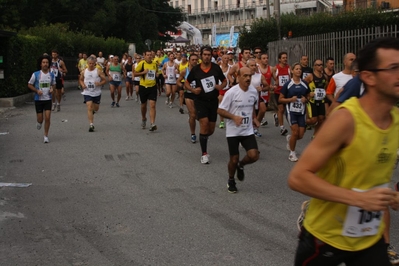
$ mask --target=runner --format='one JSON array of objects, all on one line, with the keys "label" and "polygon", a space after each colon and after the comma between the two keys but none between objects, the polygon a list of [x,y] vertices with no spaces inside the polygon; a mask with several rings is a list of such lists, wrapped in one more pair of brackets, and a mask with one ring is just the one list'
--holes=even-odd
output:
[{"label": "runner", "polygon": [[291,135],[286,135],[287,143],[287,148],[290,152],[288,159],[293,162],[299,161],[298,160],[295,150],[297,141],[303,138],[305,131],[305,112],[306,110],[305,105],[309,97],[310,90],[309,89],[308,84],[301,79],[302,73],[302,69],[300,63],[295,63],[292,67],[292,78],[290,81],[285,83],[283,87],[279,96],[279,102],[285,104],[286,104],[286,111],[287,121],[289,122],[291,130]]},{"label": "runner", "polygon": [[399,55],[399,40],[395,38],[379,38],[365,45],[358,53],[360,77],[365,84],[367,93],[360,99],[354,97],[342,104],[325,122],[318,135],[309,145],[289,175],[289,186],[294,190],[312,197],[310,201],[299,239],[299,243],[294,265],[337,265],[343,263],[347,265],[375,265],[390,266],[383,235],[385,225],[381,218],[383,212],[390,208],[399,209],[399,194],[388,187],[397,157],[399,122],[399,115],[393,106],[399,99],[398,75]]},{"label": "runner", "polygon": [[241,52],[242,59],[234,65],[233,65],[228,74],[227,77],[229,81],[230,86],[232,86],[236,84],[236,78],[238,70],[243,67],[246,66],[247,62],[251,55],[251,50],[248,48],[243,48]]},{"label": "runner", "polygon": [[[227,81],[222,71],[218,65],[211,62],[211,57],[212,49],[208,46],[203,46],[201,50],[202,63],[194,67],[190,72],[186,79],[185,85],[186,89],[196,94],[195,107],[200,126],[200,141],[202,154],[201,159],[202,164],[209,164],[209,155],[207,152],[207,147],[208,137],[214,133],[215,125],[217,118],[218,98],[219,92],[217,91],[226,87]],[[197,88],[193,89],[189,86],[195,80]],[[222,81],[221,85],[218,81]]]},{"label": "runner", "polygon": [[88,119],[90,124],[89,128],[89,132],[94,132],[94,126],[93,121],[95,112],[98,112],[101,99],[101,90],[102,86],[106,83],[105,75],[102,69],[96,68],[96,57],[90,56],[87,60],[88,67],[81,74],[80,79],[80,83],[83,90],[82,94],[84,97],[84,102],[86,103],[87,109]]},{"label": "runner", "polygon": [[[229,85],[229,81],[227,78],[227,74],[229,73],[230,69],[232,66],[228,64],[229,60],[229,59],[228,55],[224,55],[222,58],[220,67],[222,70],[227,80],[227,83],[226,87],[221,90],[219,90],[219,97],[218,95],[219,104],[220,104],[222,100],[224,95],[230,87]],[[224,119],[221,115],[220,117],[220,121],[219,128],[223,129],[225,126]]]},{"label": "runner", "polygon": [[309,60],[308,56],[304,55],[302,55],[300,60],[300,64],[302,69],[302,78],[304,81],[306,77],[313,72],[313,70],[312,68],[308,66],[309,62]]},{"label": "runner", "polygon": [[[180,86],[177,82],[177,86],[179,94],[179,102],[180,106],[179,111],[181,114],[184,114],[183,106],[184,102],[184,79],[182,79],[180,83]],[[187,60],[187,55],[184,53],[182,53],[181,56],[181,61],[178,67],[178,74],[176,74],[176,78],[179,79],[180,75],[180,73],[184,70],[189,66],[189,62]]]},{"label": "runner", "polygon": [[132,72],[133,66],[133,61],[132,56],[128,55],[127,60],[127,61],[123,66],[123,71],[125,79],[126,91],[127,94],[126,101],[130,99],[133,99],[133,70]]},{"label": "runner", "polygon": [[100,66],[103,71],[105,71],[106,62],[107,60],[103,57],[103,53],[100,51],[98,54],[98,55],[97,59],[96,64]]},{"label": "runner", "polygon": [[[228,192],[233,193],[237,192],[236,182],[234,176],[237,171],[237,178],[239,181],[243,181],[245,177],[244,170],[245,165],[253,163],[257,161],[259,157],[258,145],[254,133],[253,124],[259,127],[259,122],[255,115],[254,108],[258,103],[258,91],[251,84],[252,69],[245,67],[238,70],[239,83],[231,88],[226,94],[219,106],[218,110],[218,114],[226,118],[226,134],[230,158],[228,164]],[[239,147],[240,143],[246,151],[246,155],[239,161]],[[256,65],[255,60],[252,63]]]},{"label": "runner", "polygon": [[50,70],[50,63],[51,59],[47,56],[42,56],[39,58],[40,66],[40,70],[33,73],[28,83],[28,88],[35,93],[34,99],[37,118],[37,129],[40,130],[42,126],[43,120],[43,112],[45,121],[44,130],[44,143],[49,143],[48,133],[49,133],[51,113],[51,107],[52,103],[51,101],[52,93],[54,92],[56,84],[55,76]]},{"label": "runner", "polygon": [[155,125],[156,111],[157,89],[156,72],[157,74],[157,65],[152,58],[151,51],[145,51],[145,59],[139,62],[135,70],[135,75],[140,77],[139,94],[140,96],[142,121],[141,125],[142,129],[145,129],[147,120],[146,116],[147,110],[147,101],[151,102],[150,103],[150,113],[149,111],[151,125],[150,126],[149,131],[153,132],[153,131],[157,130],[157,126]]},{"label": "runner", "polygon": [[[327,88],[329,83],[333,75],[335,75],[335,61],[332,57],[328,57],[326,60],[325,67],[323,70],[323,72],[327,77]],[[327,111],[332,103],[329,98],[325,97],[325,110]]]},{"label": "runner", "polygon": [[58,51],[54,49],[51,53],[52,55],[52,59],[51,63],[50,70],[54,75],[56,80],[56,88],[54,97],[52,97],[52,103],[53,101],[52,110],[53,112],[57,106],[57,112],[59,112],[61,108],[60,107],[61,100],[62,96],[63,83],[62,78],[67,73],[67,69],[64,62],[58,58]]},{"label": "runner", "polygon": [[[261,92],[269,90],[268,89],[268,83],[266,82],[266,78],[261,74],[259,68],[256,64],[256,60],[251,58],[247,62],[247,66],[251,71],[251,76],[252,74],[251,81],[251,86],[252,86],[257,90],[258,94],[259,97],[261,93]],[[262,135],[259,131],[259,125],[257,126],[253,126],[254,130],[253,134],[257,137],[261,137]],[[259,101],[257,101],[257,106],[256,104],[255,109],[256,115],[257,115],[259,111]],[[264,104],[262,108],[266,108]]]},{"label": "runner", "polygon": [[[114,57],[113,55],[112,61],[108,67],[107,66],[107,71],[109,79],[109,83],[111,99],[112,99],[111,107],[120,107],[119,103],[121,98],[122,90],[122,66],[119,62],[119,57],[115,55]],[[117,100],[115,104],[115,101],[115,90],[117,93]]]},{"label": "runner", "polygon": [[261,63],[261,59],[262,51],[260,47],[255,47],[254,50],[255,61],[257,66],[259,66]]},{"label": "runner", "polygon": [[[190,91],[196,88],[196,84],[194,79],[189,85],[190,86],[191,90],[186,89],[184,93],[184,97],[185,103],[186,104],[189,116],[189,124],[191,135],[191,141],[192,143],[196,143],[197,138],[196,137],[195,131],[196,127],[196,112],[194,104],[194,101],[196,97],[194,93]],[[180,83],[182,87],[185,87],[185,83],[181,83],[184,82],[182,81],[187,79],[187,77],[192,69],[194,67],[198,65],[198,55],[194,53],[190,55],[189,60],[189,66],[182,71],[181,70],[180,76],[177,82],[178,85]]]},{"label": "runner", "polygon": [[290,76],[291,76],[290,68],[288,64],[288,58],[286,52],[279,52],[278,59],[279,63],[272,69],[273,77],[274,81],[275,79],[276,85],[274,91],[274,95],[276,103],[278,108],[277,113],[273,114],[275,122],[275,127],[280,126],[280,135],[285,135],[289,132],[284,126],[284,118],[283,120],[284,112],[284,104],[279,101],[281,88],[283,87],[285,83],[291,80]]},{"label": "runner", "polygon": [[312,139],[314,138],[323,122],[324,122],[326,112],[325,107],[324,101],[326,94],[327,77],[323,72],[323,62],[319,59],[315,59],[313,66],[313,73],[309,74],[305,80],[309,85],[310,90],[309,101],[306,106],[307,108],[307,114],[306,125],[315,125],[314,133]]},{"label": "runner", "polygon": [[139,96],[139,92],[140,76],[136,75],[135,70],[138,64],[142,59],[142,57],[141,56],[136,54],[135,59],[134,67],[132,69],[134,78],[133,82],[135,93],[135,101],[138,102]]},{"label": "runner", "polygon": [[169,108],[173,108],[173,104],[175,99],[177,89],[176,82],[176,74],[178,70],[178,65],[174,63],[174,54],[169,52],[168,57],[168,61],[163,65],[162,72],[164,76],[166,89],[166,94],[167,100],[166,98],[165,104],[169,106]]},{"label": "runner", "polygon": [[268,85],[268,89],[265,91],[266,90],[261,91],[259,101],[259,107],[257,119],[260,121],[260,125],[263,126],[268,125],[268,124],[267,120],[264,120],[264,116],[267,110],[270,97],[270,90],[275,88],[275,86],[271,84],[272,79],[273,75],[272,73],[272,69],[268,63],[268,54],[264,53],[261,56],[261,63],[259,64],[259,68],[260,72],[265,78]]}]

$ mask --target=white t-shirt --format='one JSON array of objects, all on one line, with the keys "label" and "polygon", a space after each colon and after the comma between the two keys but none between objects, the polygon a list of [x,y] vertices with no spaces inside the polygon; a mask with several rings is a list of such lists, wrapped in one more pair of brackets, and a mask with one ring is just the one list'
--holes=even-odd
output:
[{"label": "white t-shirt", "polygon": [[246,92],[239,87],[239,83],[227,91],[224,96],[222,101],[219,106],[220,109],[223,109],[232,114],[244,117],[240,126],[236,126],[235,122],[229,119],[225,119],[226,123],[226,137],[244,136],[248,136],[253,134],[253,130],[252,117],[254,109],[254,105],[258,103],[258,92],[251,84]]},{"label": "white t-shirt", "polygon": [[40,70],[38,75],[38,79],[36,81],[36,76],[34,72],[28,82],[28,84],[29,84],[33,85],[37,90],[41,90],[42,91],[42,95],[35,94],[35,101],[42,101],[51,100],[51,95],[50,91],[51,87],[52,86],[56,84],[55,78],[54,74],[53,77],[51,73],[52,72],[44,73]]},{"label": "white t-shirt", "polygon": [[353,78],[352,74],[345,74],[342,72],[340,72],[336,74],[331,78],[333,78],[336,85],[336,90],[335,88],[334,96],[342,89],[347,82]]}]

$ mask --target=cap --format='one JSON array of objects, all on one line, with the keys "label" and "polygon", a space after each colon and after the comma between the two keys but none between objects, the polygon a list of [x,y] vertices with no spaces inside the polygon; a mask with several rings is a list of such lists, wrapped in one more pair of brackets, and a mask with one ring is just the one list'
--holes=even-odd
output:
[{"label": "cap", "polygon": [[111,55],[108,57],[112,58],[115,56]]},{"label": "cap", "polygon": [[187,58],[187,54],[183,53],[182,52],[181,56]]},{"label": "cap", "polygon": [[234,54],[234,52],[232,51],[228,51],[227,54]]}]

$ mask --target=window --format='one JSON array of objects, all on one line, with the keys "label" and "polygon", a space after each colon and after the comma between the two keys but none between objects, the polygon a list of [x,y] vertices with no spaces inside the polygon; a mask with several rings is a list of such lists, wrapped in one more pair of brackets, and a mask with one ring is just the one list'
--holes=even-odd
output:
[{"label": "window", "polygon": [[188,4],[187,9],[188,14],[191,14],[191,5],[189,5]]}]

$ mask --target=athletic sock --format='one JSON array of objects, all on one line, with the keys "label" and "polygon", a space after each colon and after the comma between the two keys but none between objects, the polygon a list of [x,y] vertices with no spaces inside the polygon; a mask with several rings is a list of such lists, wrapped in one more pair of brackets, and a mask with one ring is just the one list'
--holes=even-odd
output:
[{"label": "athletic sock", "polygon": [[202,152],[202,154],[206,154],[207,153],[207,149],[208,135],[206,135],[200,134],[199,138],[200,140],[200,144]]}]

